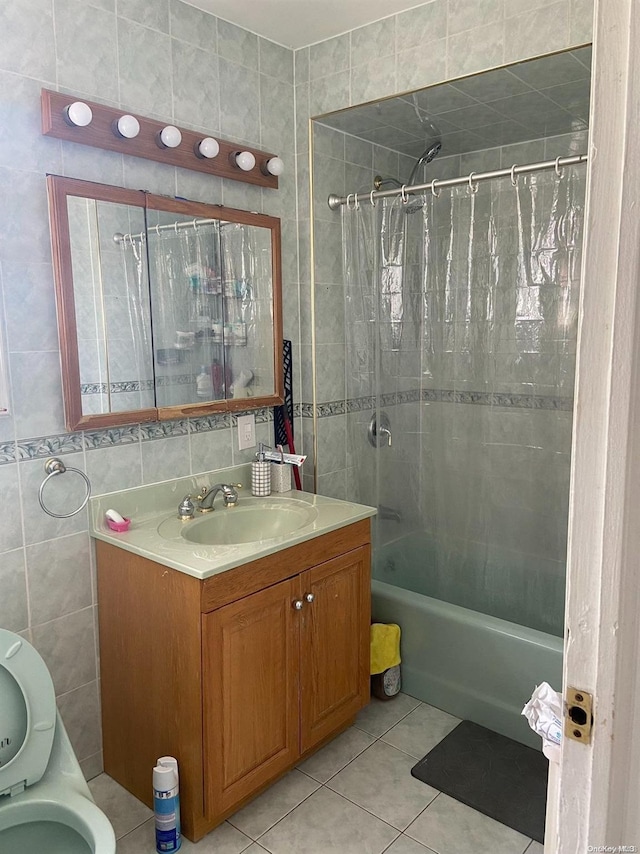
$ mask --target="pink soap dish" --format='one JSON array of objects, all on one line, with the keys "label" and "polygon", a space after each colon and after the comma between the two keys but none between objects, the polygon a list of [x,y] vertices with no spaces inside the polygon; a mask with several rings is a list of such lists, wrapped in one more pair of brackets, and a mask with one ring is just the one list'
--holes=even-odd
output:
[{"label": "pink soap dish", "polygon": [[130,518],[124,517],[124,521],[120,523],[113,521],[107,517],[105,517],[105,521],[110,529],[116,532],[124,532],[128,531],[131,522]]}]

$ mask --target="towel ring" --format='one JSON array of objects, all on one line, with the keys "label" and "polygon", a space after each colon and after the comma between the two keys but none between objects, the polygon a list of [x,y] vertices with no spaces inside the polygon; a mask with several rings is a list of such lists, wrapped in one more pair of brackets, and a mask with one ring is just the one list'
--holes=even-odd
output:
[{"label": "towel ring", "polygon": [[558,156],[555,161],[555,170],[556,174],[560,179],[563,177],[564,173],[564,169],[560,168],[559,162],[561,158],[562,157]]},{"label": "towel ring", "polygon": [[[45,463],[44,467],[47,475],[43,481],[39,489],[38,498],[41,508],[49,515],[56,518],[68,518],[77,514],[85,507],[89,499],[91,491],[91,485],[89,479],[85,473],[79,469],[70,467],[67,468],[59,458],[49,458]],[[43,493],[46,483],[54,476],[68,472],[66,471],[78,473],[84,480],[86,485],[86,494],[80,506],[75,510],[69,513],[61,514],[53,512],[46,507],[43,500]]]},{"label": "towel ring", "polygon": [[473,194],[477,193],[478,189],[478,182],[474,182],[475,173],[471,172],[468,179],[469,187],[469,193]]},{"label": "towel ring", "polygon": [[510,171],[511,173],[511,182],[514,187],[518,186],[518,176],[515,174],[516,164],[513,164]]},{"label": "towel ring", "polygon": [[438,192],[436,192],[435,187],[436,179],[433,179],[431,183],[431,191],[433,195],[435,198],[439,198],[442,192],[442,189]]}]

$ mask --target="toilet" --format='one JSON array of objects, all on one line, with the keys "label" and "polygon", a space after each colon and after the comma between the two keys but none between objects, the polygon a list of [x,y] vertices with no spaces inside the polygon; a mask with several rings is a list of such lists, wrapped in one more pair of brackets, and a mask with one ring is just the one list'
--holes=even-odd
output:
[{"label": "toilet", "polygon": [[0,853],[10,854],[116,854],[115,832],[107,818],[94,802],[56,707],[53,683],[46,665],[34,647],[15,633],[0,628]]}]

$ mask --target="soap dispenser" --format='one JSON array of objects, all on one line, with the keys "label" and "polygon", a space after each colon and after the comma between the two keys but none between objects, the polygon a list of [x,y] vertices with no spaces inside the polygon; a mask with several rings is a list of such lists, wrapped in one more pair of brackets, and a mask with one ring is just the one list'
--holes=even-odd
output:
[{"label": "soap dispenser", "polygon": [[258,451],[256,455],[256,460],[252,462],[251,475],[251,488],[253,496],[269,496],[271,493],[271,466],[269,461],[265,459],[264,444],[260,442]]}]

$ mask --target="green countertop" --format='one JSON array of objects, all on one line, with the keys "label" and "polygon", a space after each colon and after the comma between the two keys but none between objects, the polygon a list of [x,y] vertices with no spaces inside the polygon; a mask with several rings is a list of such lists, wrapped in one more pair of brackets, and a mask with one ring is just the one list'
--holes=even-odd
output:
[{"label": "green countertop", "polygon": [[[252,498],[250,488],[250,465],[236,467],[97,496],[90,500],[90,532],[93,537],[200,579],[204,579],[375,515],[376,508],[295,490],[283,493],[274,493],[266,499]],[[272,514],[279,504],[303,513],[311,519],[308,523],[284,535],[229,545],[208,545],[191,542],[182,535],[187,526],[197,524],[202,515],[196,513],[195,521],[181,522],[177,516],[177,507],[186,494],[195,495],[204,485],[209,486],[221,482],[241,485],[237,508],[225,508],[221,494],[216,497],[214,514],[234,513],[241,508],[259,506],[262,501]],[[131,519],[129,531],[117,534],[107,526],[104,512],[110,508]]]}]

